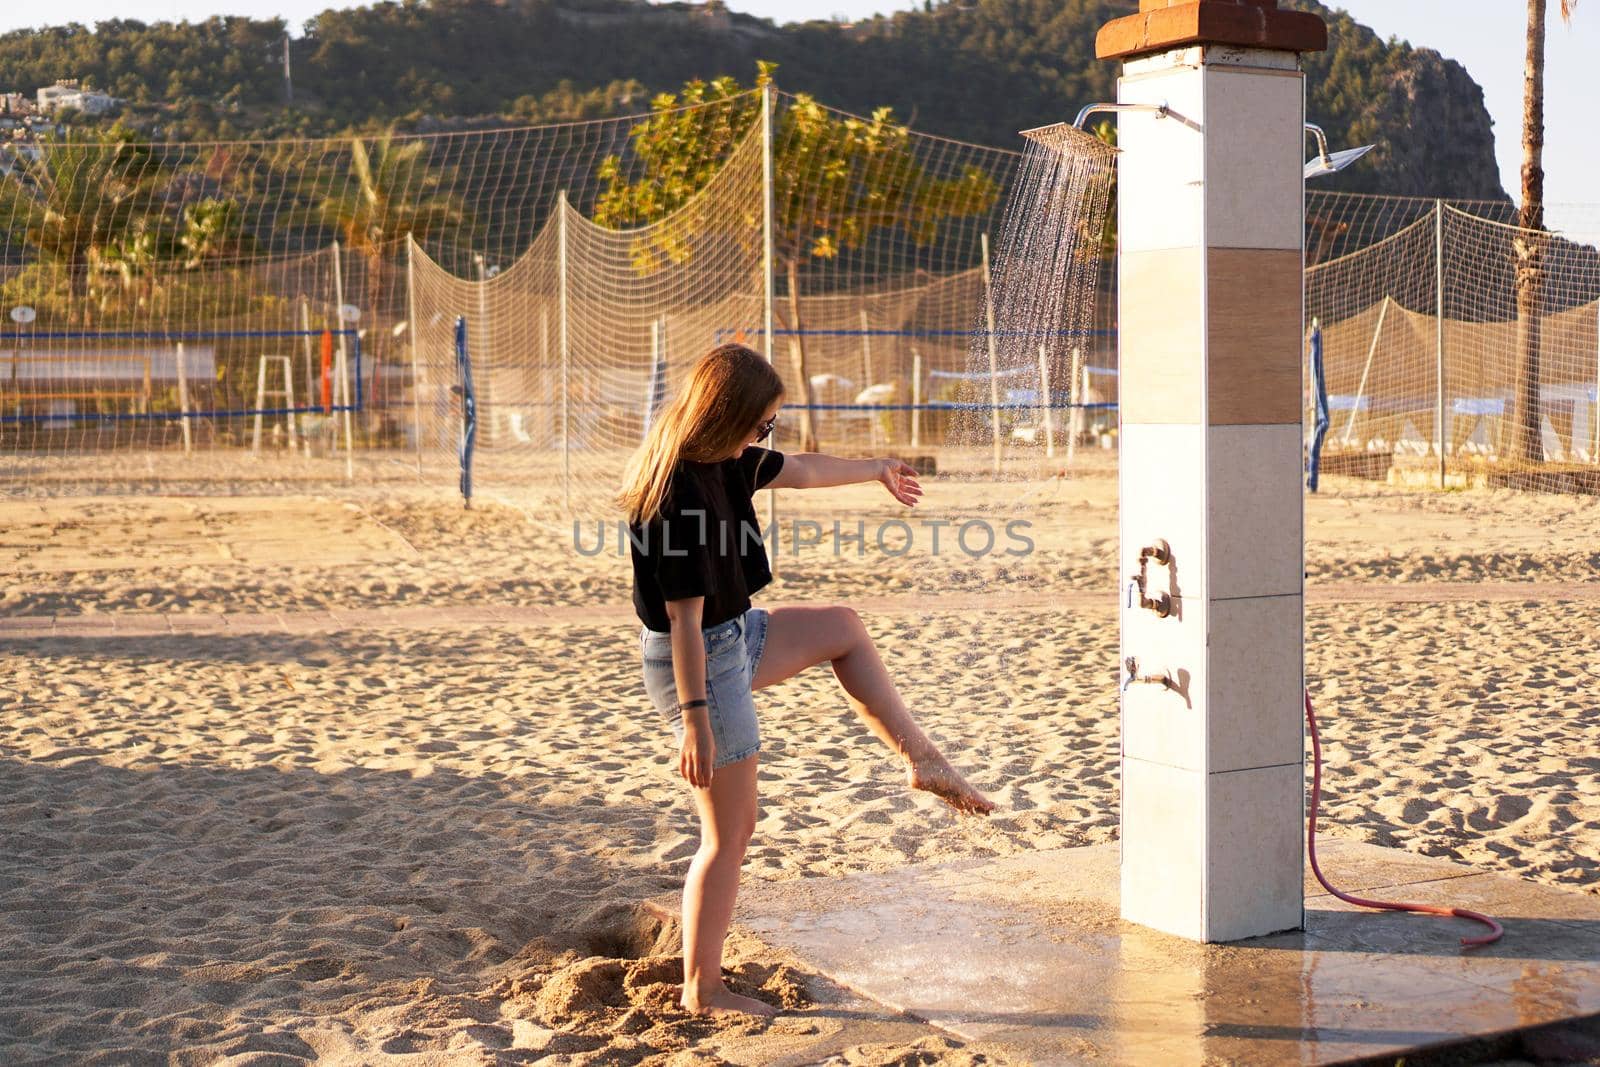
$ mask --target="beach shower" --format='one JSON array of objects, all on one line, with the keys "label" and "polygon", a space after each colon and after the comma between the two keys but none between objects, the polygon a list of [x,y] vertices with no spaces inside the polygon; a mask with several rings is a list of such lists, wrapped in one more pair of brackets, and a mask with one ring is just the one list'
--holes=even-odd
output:
[{"label": "beach shower", "polygon": [[[997,302],[1009,319],[998,333],[1023,333],[1038,311],[1059,312],[1092,297],[1096,283],[1081,266],[1109,242],[1097,196],[1117,179],[1117,382],[1121,604],[1121,913],[1125,919],[1203,942],[1232,941],[1304,927],[1303,874],[1308,854],[1319,880],[1306,812],[1304,748],[1310,706],[1304,675],[1304,539],[1301,396],[1306,181],[1341,171],[1366,155],[1373,145],[1330,153],[1324,130],[1306,121],[1300,53],[1326,48],[1326,26],[1315,14],[1278,9],[1276,0],[1142,0],[1139,13],[1107,23],[1096,42],[1099,57],[1123,60],[1117,102],[1086,105],[1073,121],[1022,131],[1029,144],[1008,223],[1001,282],[1016,290]],[[1119,114],[1115,148],[1083,129],[1091,114]],[[1053,333],[1063,324],[1057,314],[1033,321]],[[1316,155],[1305,160],[1306,137],[1315,138]]]},{"label": "beach shower", "polygon": [[[1031,145],[1115,169],[1119,447],[1119,573],[1129,586],[1120,600],[1122,769],[1120,897],[1123,918],[1201,942],[1234,941],[1303,926],[1304,733],[1300,712],[1304,683],[1304,596],[1301,374],[1306,158],[1305,84],[1298,55],[1327,47],[1326,25],[1314,14],[1279,9],[1275,0],[1142,0],[1139,13],[1114,20],[1099,31],[1097,54],[1123,63],[1115,102],[1090,104],[1073,121],[1026,132]],[[1082,127],[1100,111],[1118,114],[1117,147],[1104,146]],[[1321,174],[1348,162],[1326,153],[1323,137],[1314,163]]]}]

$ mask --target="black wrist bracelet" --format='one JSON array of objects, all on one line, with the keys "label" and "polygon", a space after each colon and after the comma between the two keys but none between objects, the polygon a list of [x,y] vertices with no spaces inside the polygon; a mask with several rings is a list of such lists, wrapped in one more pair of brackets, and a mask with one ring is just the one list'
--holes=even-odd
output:
[{"label": "black wrist bracelet", "polygon": [[685,702],[680,700],[677,706],[680,711],[696,707],[704,707],[708,706],[708,701],[704,699],[697,699]]}]

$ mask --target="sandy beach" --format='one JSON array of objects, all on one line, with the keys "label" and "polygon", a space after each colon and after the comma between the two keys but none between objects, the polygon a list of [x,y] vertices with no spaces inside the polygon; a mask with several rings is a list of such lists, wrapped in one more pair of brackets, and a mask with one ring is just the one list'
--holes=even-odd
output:
[{"label": "sandy beach", "polygon": [[[678,930],[643,906],[677,891],[699,835],[670,737],[641,692],[626,557],[599,551],[510,491],[487,495],[469,512],[441,491],[389,489],[273,497],[66,497],[2,500],[0,631],[0,1058],[9,1063],[997,1064],[1007,1056],[861,1002],[792,959],[736,932],[727,954],[734,985],[787,1009],[775,1022],[693,1019],[676,1009]],[[1333,478],[1307,504],[1307,674],[1324,723],[1324,832],[1600,894],[1600,658],[1594,651],[1600,577],[1600,499],[1482,491],[1430,493]],[[784,547],[761,603],[856,602],[910,705],[947,752],[1000,807],[986,822],[962,817],[917,793],[851,714],[825,666],[758,694],[764,739],[761,809],[745,879],[794,879],[1111,841],[1118,831],[1116,480],[1104,473],[1032,486],[932,478],[918,519],[1027,514],[1036,549],[1025,557],[866,550]],[[892,520],[900,509],[876,486],[781,496],[778,514],[819,523]],[[1384,603],[1337,591],[1448,583],[1451,596]],[[1474,596],[1486,584],[1526,583],[1527,598]],[[530,611],[507,623],[471,614],[492,605]],[[275,628],[228,629],[226,619],[269,616]]]}]

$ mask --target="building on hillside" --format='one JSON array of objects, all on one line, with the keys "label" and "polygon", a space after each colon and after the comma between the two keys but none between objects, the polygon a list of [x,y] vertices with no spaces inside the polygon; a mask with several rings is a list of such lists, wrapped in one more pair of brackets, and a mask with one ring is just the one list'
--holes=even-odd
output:
[{"label": "building on hillside", "polygon": [[73,108],[86,115],[100,115],[112,110],[119,102],[115,97],[95,90],[82,88],[78,79],[61,79],[51,86],[39,88],[36,93],[38,109],[47,114],[54,113],[65,108]]}]

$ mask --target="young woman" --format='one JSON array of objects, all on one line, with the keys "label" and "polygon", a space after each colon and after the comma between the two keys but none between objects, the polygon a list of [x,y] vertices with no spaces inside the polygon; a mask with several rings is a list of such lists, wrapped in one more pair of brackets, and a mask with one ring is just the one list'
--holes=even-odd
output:
[{"label": "young woman", "polygon": [[759,354],[740,344],[725,344],[702,357],[630,462],[619,498],[631,526],[635,608],[643,624],[640,637],[645,686],[652,702],[669,721],[679,745],[679,771],[692,787],[701,822],[701,844],[688,871],[683,902],[684,983],[681,1003],[692,1012],[774,1014],[772,1006],[728,991],[720,971],[723,944],[734,908],[740,869],[756,820],[759,735],[752,691],[782,681],[817,663],[830,662],[851,706],[870,729],[905,763],[910,787],[930,791],[964,813],[989,814],[994,805],[964,780],[916,723],[903,702],[855,610],[844,606],[751,607],[750,595],[772,580],[751,497],[760,488],[815,488],[878,480],[907,507],[922,494],[914,470],[895,459],[849,460],[813,453],[787,455],[756,446],[771,434],[784,396],[780,377]]}]

